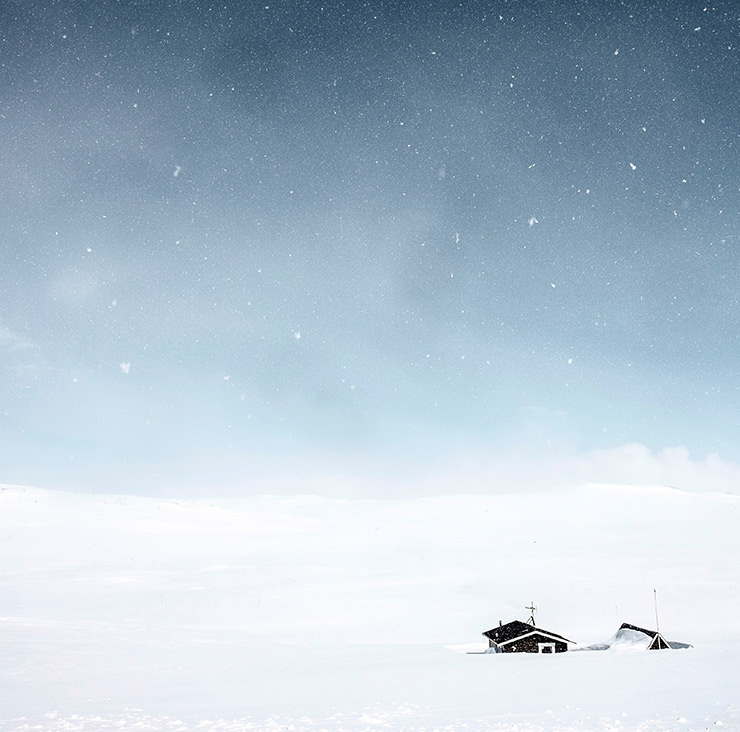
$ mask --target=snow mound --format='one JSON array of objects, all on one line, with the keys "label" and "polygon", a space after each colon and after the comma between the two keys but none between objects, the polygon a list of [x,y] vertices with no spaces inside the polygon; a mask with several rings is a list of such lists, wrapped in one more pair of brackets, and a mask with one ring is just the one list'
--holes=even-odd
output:
[{"label": "snow mound", "polygon": [[607,642],[607,647],[619,650],[647,650],[652,640],[652,637],[642,632],[632,629],[620,628]]}]

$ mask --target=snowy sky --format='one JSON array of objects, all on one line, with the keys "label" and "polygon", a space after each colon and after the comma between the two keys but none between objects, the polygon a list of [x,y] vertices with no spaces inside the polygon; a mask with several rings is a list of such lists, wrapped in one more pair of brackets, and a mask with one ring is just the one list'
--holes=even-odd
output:
[{"label": "snowy sky", "polygon": [[138,485],[144,491],[203,484],[246,487],[252,477],[286,471],[397,475],[433,471],[442,463],[599,454],[636,442],[650,455],[680,444],[699,462],[712,454],[740,464],[740,311],[739,16],[736,2],[503,2],[224,0],[218,3],[4,0],[0,16],[0,481],[102,489]]}]

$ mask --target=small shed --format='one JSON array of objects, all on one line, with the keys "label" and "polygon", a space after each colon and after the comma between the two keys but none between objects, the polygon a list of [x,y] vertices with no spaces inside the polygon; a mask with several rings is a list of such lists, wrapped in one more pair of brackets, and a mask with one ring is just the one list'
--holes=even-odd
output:
[{"label": "small shed", "polygon": [[489,640],[489,648],[494,649],[494,652],[513,653],[560,653],[568,650],[568,644],[573,642],[560,635],[537,627],[532,624],[516,620],[484,632],[483,635]]},{"label": "small shed", "polygon": [[[670,643],[661,635],[659,631],[648,630],[643,628],[626,623],[624,623],[620,626],[620,630],[630,630],[639,632],[644,634],[651,638],[649,645],[647,647],[648,650],[657,650],[668,649],[672,647]],[[684,644],[679,644],[679,646],[686,645]]]}]

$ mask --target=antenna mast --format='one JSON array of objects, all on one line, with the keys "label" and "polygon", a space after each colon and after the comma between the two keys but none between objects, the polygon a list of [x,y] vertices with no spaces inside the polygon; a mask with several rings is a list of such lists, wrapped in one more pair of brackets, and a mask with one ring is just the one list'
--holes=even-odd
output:
[{"label": "antenna mast", "polygon": [[657,592],[655,588],[654,590],[654,603],[655,609],[656,627],[656,631],[659,632],[658,608],[657,603]]},{"label": "antenna mast", "polygon": [[531,614],[529,620],[527,621],[529,625],[534,626],[535,626],[535,617],[534,617],[536,609],[537,609],[534,605],[533,601],[532,600],[529,607],[525,607],[525,609],[529,610]]}]

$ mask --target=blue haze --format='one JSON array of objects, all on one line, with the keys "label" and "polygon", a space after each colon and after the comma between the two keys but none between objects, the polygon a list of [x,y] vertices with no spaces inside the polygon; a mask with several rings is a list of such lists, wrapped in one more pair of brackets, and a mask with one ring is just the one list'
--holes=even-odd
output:
[{"label": "blue haze", "polygon": [[42,2],[5,0],[0,15],[0,481],[109,490],[134,486],[159,491],[201,486],[247,488],[254,477],[281,473],[418,474],[463,456],[575,454],[636,442],[652,451],[683,444],[698,460],[712,453],[740,463],[740,241],[738,6],[732,2],[278,2]]}]

